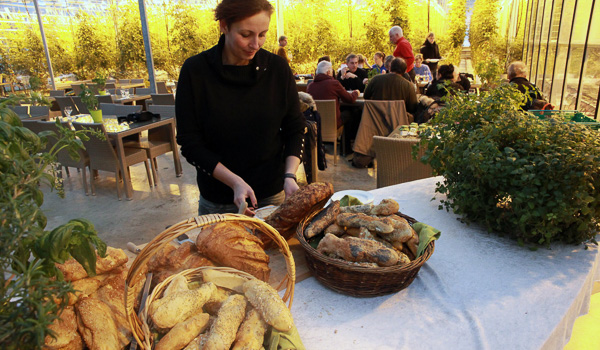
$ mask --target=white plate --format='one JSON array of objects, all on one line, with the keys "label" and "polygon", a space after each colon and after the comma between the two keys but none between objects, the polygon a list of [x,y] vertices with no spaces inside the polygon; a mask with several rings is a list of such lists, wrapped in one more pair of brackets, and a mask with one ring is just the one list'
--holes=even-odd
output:
[{"label": "white plate", "polygon": [[255,217],[259,219],[264,221],[272,212],[278,208],[278,206],[270,205],[264,207],[256,209],[255,212]]},{"label": "white plate", "polygon": [[364,204],[368,204],[373,202],[374,201],[374,197],[372,193],[366,191],[358,190],[347,190],[343,191],[340,191],[333,194],[328,203],[328,204],[332,201],[339,200],[345,196],[345,195],[349,195],[354,197],[361,201]]}]

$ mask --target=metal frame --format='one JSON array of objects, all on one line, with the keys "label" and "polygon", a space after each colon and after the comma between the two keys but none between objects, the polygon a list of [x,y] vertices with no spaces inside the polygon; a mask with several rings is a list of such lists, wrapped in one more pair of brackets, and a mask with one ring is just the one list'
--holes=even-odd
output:
[{"label": "metal frame", "polygon": [[[549,95],[551,100],[554,85],[554,79],[556,71],[556,67],[558,54],[558,49],[560,41],[562,31],[560,29],[562,25],[563,13],[565,6],[565,0],[561,0],[561,9],[559,21],[559,32],[557,38],[557,43],[555,51],[554,62],[553,67],[552,78]],[[561,98],[562,100],[562,96],[561,94]]]},{"label": "metal frame", "polygon": [[[580,73],[580,77],[579,79],[577,93],[576,102],[575,107],[576,105],[576,110],[580,110],[582,82],[584,77],[584,72],[586,67],[587,57],[587,51],[590,33],[593,17],[595,4],[595,0],[592,0],[591,9],[591,14],[587,29],[585,42],[584,44],[584,48]],[[596,106],[596,114],[598,107],[598,103]]]},{"label": "metal frame", "polygon": [[[548,25],[549,29],[548,28],[548,33],[546,45],[546,55],[544,62],[543,77],[542,84],[539,88],[543,91],[544,85],[544,80],[546,76],[547,65],[548,59],[548,54],[550,51],[550,40],[552,31],[552,27],[554,18],[554,11],[555,1],[557,0],[552,0],[552,4],[550,14],[550,21]],[[550,80],[550,84],[552,84],[553,76]],[[559,26],[559,30],[560,32],[560,28]]]},{"label": "metal frame", "polygon": [[[538,50],[536,64],[536,71],[535,78],[533,81],[536,85],[538,81],[539,69],[539,61],[541,52],[541,48],[542,40],[544,36],[543,30],[544,28],[545,16],[546,4],[547,0],[537,0],[539,1],[543,1],[542,14],[542,20],[540,26],[539,41],[538,46]],[[531,75],[529,78],[531,79]]]},{"label": "metal frame", "polygon": [[568,68],[571,58],[571,48],[573,32],[573,29],[577,15],[577,8],[578,0],[575,0],[573,16],[571,23],[571,25],[568,44],[567,57],[565,61],[564,72],[564,76],[561,93],[561,98],[560,102],[559,109],[563,109],[564,96],[568,78]]}]

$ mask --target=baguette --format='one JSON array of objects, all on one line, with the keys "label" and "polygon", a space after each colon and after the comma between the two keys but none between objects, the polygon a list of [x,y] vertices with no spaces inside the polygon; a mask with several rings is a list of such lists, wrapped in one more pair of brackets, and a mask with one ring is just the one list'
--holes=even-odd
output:
[{"label": "baguette", "polygon": [[201,313],[193,316],[184,321],[177,324],[162,338],[156,346],[154,350],[181,350],[208,327],[209,321],[209,315],[205,313]]},{"label": "baguette", "polygon": [[329,256],[338,257],[350,262],[367,263],[375,263],[380,266],[392,266],[397,264],[399,260],[399,256],[395,250],[385,247],[382,243],[372,240],[363,239],[347,236],[343,238],[338,238],[331,234],[327,234],[319,243],[317,250],[321,253]]},{"label": "baguette", "polygon": [[293,324],[293,319],[290,311],[280,297],[275,289],[268,284],[258,280],[254,279],[245,283],[243,287],[245,296],[252,305],[253,307],[257,309],[265,321],[279,331],[286,332],[292,328]]},{"label": "baguette", "polygon": [[262,318],[257,310],[253,308],[247,311],[246,316],[237,333],[234,345],[232,349],[235,350],[249,350],[260,349],[263,343],[265,333],[267,329],[267,324]]},{"label": "baguette", "polygon": [[392,225],[381,220],[381,219],[372,217],[367,215],[363,213],[342,213],[337,216],[336,221],[338,225],[346,227],[356,227],[354,228],[366,227],[370,231],[378,233],[391,233],[394,229]]},{"label": "baguette", "polygon": [[209,282],[204,284],[197,289],[185,291],[180,291],[166,296],[151,303],[149,309],[149,315],[156,326],[160,328],[171,328],[181,321],[193,315],[201,312],[203,306],[209,299],[216,290],[215,284]]},{"label": "baguette", "polygon": [[244,318],[246,309],[246,299],[243,295],[235,294],[228,297],[219,311],[216,319],[213,323],[208,334],[202,350],[229,350],[235,339],[237,331]]},{"label": "baguette", "polygon": [[335,222],[337,216],[340,212],[340,205],[339,201],[334,201],[325,209],[315,216],[311,223],[307,227],[304,233],[307,240],[319,234],[325,230],[330,225]]}]

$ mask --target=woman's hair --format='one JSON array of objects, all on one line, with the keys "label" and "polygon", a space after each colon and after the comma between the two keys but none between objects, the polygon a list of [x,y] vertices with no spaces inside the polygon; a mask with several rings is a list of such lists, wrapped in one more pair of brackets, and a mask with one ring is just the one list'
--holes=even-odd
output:
[{"label": "woman's hair", "polygon": [[422,54],[417,54],[413,57],[416,59],[414,60],[419,59],[423,60],[423,58]]},{"label": "woman's hair", "polygon": [[377,56],[381,59],[383,60],[385,57],[383,53],[381,52],[377,52],[376,51],[375,56]]},{"label": "woman's hair", "polygon": [[365,61],[365,59],[363,55],[361,54],[359,54],[357,55],[358,59],[358,63],[364,63]]},{"label": "woman's hair", "polygon": [[427,38],[432,37],[430,36],[435,36],[434,32],[429,32],[429,35],[428,33]]},{"label": "woman's hair", "polygon": [[234,23],[255,15],[263,11],[268,12],[269,16],[273,13],[274,9],[270,2],[267,0],[222,0],[217,6],[214,11],[216,20],[224,20],[228,27],[229,26]]},{"label": "woman's hair", "polygon": [[454,79],[454,67],[451,63],[450,65],[441,65],[438,69],[438,74],[440,74],[440,78],[443,79],[450,79],[450,80]]},{"label": "woman's hair", "polygon": [[387,55],[384,61],[384,67],[385,67],[388,72],[389,70],[391,61],[394,59],[394,56],[391,55]]}]

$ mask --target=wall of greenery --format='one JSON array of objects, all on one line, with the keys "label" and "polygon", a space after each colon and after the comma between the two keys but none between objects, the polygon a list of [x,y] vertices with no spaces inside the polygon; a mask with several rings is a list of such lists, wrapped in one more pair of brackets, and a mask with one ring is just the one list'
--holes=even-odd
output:
[{"label": "wall of greenery", "polygon": [[[314,71],[318,57],[329,54],[335,64],[339,64],[349,52],[362,53],[372,63],[373,54],[378,51],[388,54],[394,50],[388,39],[388,30],[392,25],[400,24],[416,53],[425,40],[428,30],[428,1],[393,0],[384,2],[368,1],[301,0],[287,2],[284,9],[285,33],[289,39],[289,52],[293,55],[292,68],[296,73],[309,73]],[[112,3],[104,13],[90,14],[79,12],[71,16],[43,16],[44,24],[55,75],[74,73],[80,78],[91,79],[98,70],[119,78],[147,76],[138,5],[137,0],[110,2]],[[155,67],[168,73],[170,78],[176,79],[179,68],[185,59],[216,44],[219,34],[217,23],[213,18],[212,7],[204,7],[184,1],[164,2],[160,5],[148,5],[147,10]],[[0,23],[0,30],[17,29],[3,32],[6,44],[0,46],[0,73],[47,76],[45,57],[35,12],[22,15],[30,19],[14,23]],[[449,62],[458,63],[465,32],[465,0],[455,0],[449,7],[449,15],[435,2],[431,0],[429,29],[435,30],[442,55],[449,58]],[[276,19],[274,14],[264,49],[275,50],[277,43]]]}]

